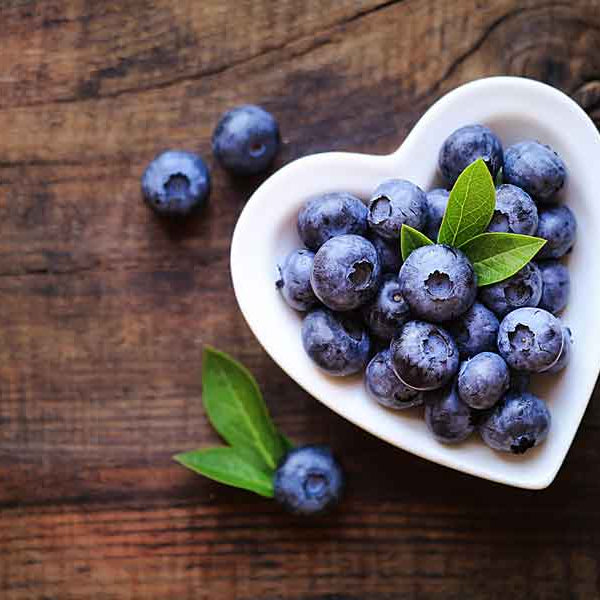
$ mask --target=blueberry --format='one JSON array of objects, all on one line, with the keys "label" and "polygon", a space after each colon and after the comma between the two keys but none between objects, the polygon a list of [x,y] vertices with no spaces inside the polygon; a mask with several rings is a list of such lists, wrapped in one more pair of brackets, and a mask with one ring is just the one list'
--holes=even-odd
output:
[{"label": "blueberry", "polygon": [[424,232],[434,243],[437,239],[443,218],[448,202],[450,192],[442,188],[438,188],[431,191],[426,194],[426,223]]},{"label": "blueberry", "polygon": [[536,235],[548,241],[541,249],[538,254],[538,258],[559,258],[563,256],[573,247],[576,237],[576,231],[577,229],[575,217],[572,211],[566,206],[550,206],[539,210],[539,223]]},{"label": "blueberry", "polygon": [[392,364],[394,371],[405,384],[414,389],[426,391],[439,388],[448,383],[457,372],[459,365],[459,357],[458,350],[454,341],[447,331],[436,325],[420,321],[409,321],[402,328],[397,336],[392,340],[390,348]]},{"label": "blueberry", "polygon": [[547,260],[538,262],[543,284],[542,289],[542,295],[538,306],[555,314],[559,313],[566,307],[570,290],[570,279],[569,272],[566,266],[554,260]]},{"label": "blueberry", "polygon": [[536,308],[520,308],[508,314],[501,322],[498,337],[498,348],[501,355],[512,369],[533,373],[538,373],[548,370],[559,358],[563,344],[563,335],[560,321],[550,313],[542,309]]},{"label": "blueberry", "polygon": [[252,105],[242,105],[227,112],[221,117],[214,131],[212,140],[213,152],[216,158],[223,168],[236,175],[254,175],[265,171],[273,161],[280,145],[280,134],[277,122],[271,114],[260,107]]},{"label": "blueberry", "polygon": [[496,343],[499,326],[499,321],[495,314],[479,302],[475,302],[468,310],[455,320],[446,324],[446,327],[456,342],[461,358],[468,358],[482,352],[496,350]]},{"label": "blueberry", "polygon": [[496,205],[494,214],[487,230],[493,232],[512,233],[526,235],[534,235],[538,226],[538,210],[532,198],[523,190],[513,185],[507,184],[499,186],[496,190]]},{"label": "blueberry", "polygon": [[286,302],[294,309],[300,311],[306,311],[318,303],[318,301],[312,289],[310,279],[315,254],[309,250],[305,249],[298,249],[293,251],[287,256],[282,265],[278,265],[279,278],[276,282],[276,286],[280,291]]},{"label": "blueberry", "polygon": [[458,177],[466,167],[479,158],[484,160],[493,178],[503,165],[503,152],[500,140],[489,128],[479,124],[475,124],[462,127],[454,131],[444,142],[440,151],[438,161],[440,171],[450,185],[454,185]]},{"label": "blueberry", "polygon": [[362,323],[354,314],[336,314],[326,309],[316,308],[307,314],[302,324],[302,340],[304,348],[309,357],[323,370],[333,376],[343,376],[353,374],[362,370],[368,362],[371,344],[368,334]]},{"label": "blueberry", "polygon": [[297,224],[298,234],[306,246],[312,250],[316,251],[328,240],[338,235],[349,234],[364,235],[367,230],[367,209],[363,202],[350,194],[343,192],[332,192],[312,198],[304,206],[299,213]]},{"label": "blueberry", "polygon": [[451,385],[430,393],[426,399],[425,410],[425,420],[428,428],[438,442],[453,444],[461,442],[468,438],[475,428],[475,423],[472,411],[459,397],[455,386]]},{"label": "blueberry", "polygon": [[566,175],[566,167],[559,155],[548,146],[535,141],[523,141],[510,146],[505,153],[503,176],[505,183],[510,183],[524,190],[537,201],[546,201],[563,187]]},{"label": "blueberry", "polygon": [[511,370],[510,375],[510,385],[509,389],[512,391],[521,392],[526,392],[529,386],[531,378],[530,374],[522,371]]},{"label": "blueberry", "polygon": [[355,235],[342,235],[330,239],[322,246],[315,255],[311,277],[312,287],[317,297],[329,308],[341,311],[353,310],[368,301],[376,292],[380,282],[381,273],[378,254],[373,245],[365,238]]},{"label": "blueberry", "polygon": [[562,371],[569,364],[571,357],[573,341],[571,329],[567,327],[563,327],[563,344],[560,356],[556,362],[546,371],[549,373],[556,373]]},{"label": "blueberry", "polygon": [[535,264],[530,262],[513,276],[498,283],[483,287],[479,290],[479,297],[482,303],[499,316],[503,317],[512,310],[523,307],[536,307],[541,299],[542,289],[542,278],[539,269]]},{"label": "blueberry", "polygon": [[370,228],[381,237],[391,240],[399,240],[402,225],[406,224],[420,231],[425,226],[426,212],[426,196],[422,189],[407,180],[392,179],[384,182],[377,187],[369,202],[368,211],[368,223]]},{"label": "blueberry", "polygon": [[545,403],[529,392],[511,392],[507,393],[502,401],[485,416],[479,426],[479,431],[484,442],[490,447],[496,450],[520,454],[544,441],[548,434],[551,423],[551,415]]},{"label": "blueberry", "polygon": [[400,244],[398,240],[390,241],[382,238],[375,234],[371,233],[368,238],[375,247],[379,256],[381,267],[383,273],[392,273],[397,275],[401,267],[402,263]]},{"label": "blueberry", "polygon": [[474,409],[487,409],[495,405],[509,388],[510,376],[508,366],[500,355],[490,352],[483,352],[475,356],[461,365],[459,372],[457,385],[458,393],[462,401]]},{"label": "blueberry", "polygon": [[344,475],[340,465],[333,455],[330,449],[324,446],[304,446],[289,451],[281,461],[275,473],[274,480],[274,491],[275,499],[288,511],[294,514],[308,516],[324,512],[330,509],[340,501],[344,486]]},{"label": "blueberry", "polygon": [[468,310],[475,300],[477,292],[477,279],[471,263],[460,250],[444,245],[435,244],[423,246],[413,251],[402,266],[399,277],[402,293],[412,312],[419,317],[429,321],[441,322],[456,318]]},{"label": "blueberry", "polygon": [[208,169],[203,160],[194,153],[176,150],[168,150],[155,157],[144,172],[142,179],[142,192],[146,202],[158,215],[173,217],[182,217],[202,208],[208,200],[210,189],[210,177]]},{"label": "blueberry", "polygon": [[399,410],[414,407],[423,403],[423,393],[413,389],[403,384],[394,372],[391,363],[390,349],[386,349],[375,355],[368,365],[366,370],[365,379],[366,386],[368,391],[373,398],[382,405],[388,408]]},{"label": "blueberry", "polygon": [[400,285],[397,277],[393,275],[389,274],[384,276],[382,284],[376,295],[363,309],[365,321],[372,334],[384,340],[390,340],[398,332],[400,328],[409,318],[409,308],[400,291]]}]

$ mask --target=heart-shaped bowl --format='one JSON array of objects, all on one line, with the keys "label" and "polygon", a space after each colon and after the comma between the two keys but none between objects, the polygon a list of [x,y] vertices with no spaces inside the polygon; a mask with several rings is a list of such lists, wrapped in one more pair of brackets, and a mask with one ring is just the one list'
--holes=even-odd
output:
[{"label": "heart-shaped bowl", "polygon": [[[397,151],[390,155],[378,156],[336,152],[307,156],[286,165],[264,182],[247,202],[234,231],[231,248],[231,270],[234,288],[241,311],[258,340],[280,367],[311,395],[348,420],[393,445],[440,464],[487,479],[523,488],[542,489],[551,484],[564,460],[582,418],[600,370],[600,136],[593,122],[575,102],[558,90],[536,81],[513,77],[496,77],[473,81],[446,94],[425,113]],[[304,202],[313,195],[334,191],[348,191],[366,200],[380,182],[391,177],[407,179],[427,190],[440,185],[436,159],[443,140],[458,127],[471,123],[482,123],[494,129],[505,146],[524,139],[537,139],[553,147],[565,160],[569,175],[560,199],[572,208],[578,220],[578,241],[567,260],[572,280],[570,303],[561,318],[573,330],[574,344],[570,365],[560,375],[535,378],[532,390],[549,403],[553,423],[547,441],[522,456],[514,456],[489,450],[475,434],[464,444],[449,446],[438,443],[427,430],[420,411],[393,412],[380,406],[366,394],[362,377],[333,378],[318,370],[303,350],[301,339],[301,315],[288,307],[275,288],[276,265],[291,250],[302,245],[296,231],[297,214]]]}]

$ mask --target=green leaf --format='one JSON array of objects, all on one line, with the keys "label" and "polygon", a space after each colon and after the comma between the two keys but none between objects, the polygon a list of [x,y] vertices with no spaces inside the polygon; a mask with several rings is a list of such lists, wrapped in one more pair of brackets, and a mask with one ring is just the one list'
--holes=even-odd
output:
[{"label": "green leaf", "polygon": [[272,476],[259,469],[242,453],[237,448],[223,447],[196,450],[179,454],[173,457],[176,462],[199,474],[221,483],[251,491],[265,497],[273,497],[274,493]]},{"label": "green leaf", "polygon": [[286,452],[288,452],[293,449],[294,449],[294,445],[288,437],[281,433],[280,432],[280,436],[282,444]]},{"label": "green leaf", "polygon": [[245,452],[254,452],[268,469],[274,470],[285,451],[281,438],[270,417],[267,408],[255,379],[247,369],[223,352],[208,347],[204,349],[202,374],[203,386],[203,402],[210,421],[219,434],[234,448],[243,448]]},{"label": "green leaf", "polygon": [[495,209],[495,189],[493,180],[487,167],[482,159],[478,159],[466,168],[459,176],[450,194],[447,206],[438,236],[438,243],[458,247],[487,229]]},{"label": "green leaf", "polygon": [[403,223],[401,230],[401,251],[403,262],[407,259],[411,252],[420,247],[426,245],[430,245],[434,243],[426,236],[417,230]]},{"label": "green leaf", "polygon": [[507,233],[486,233],[473,238],[464,244],[460,248],[467,256],[471,262],[477,275],[479,286],[489,285],[503,280],[515,274],[529,262],[545,244],[546,240],[537,237]]},{"label": "green leaf", "polygon": [[495,180],[495,186],[498,187],[503,184],[503,167],[501,167],[498,171]]}]

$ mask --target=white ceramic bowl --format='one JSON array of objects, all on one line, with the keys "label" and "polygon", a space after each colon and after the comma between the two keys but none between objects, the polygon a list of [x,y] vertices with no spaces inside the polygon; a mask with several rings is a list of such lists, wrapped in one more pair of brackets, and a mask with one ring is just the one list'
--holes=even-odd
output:
[{"label": "white ceramic bowl", "polygon": [[[495,77],[472,82],[452,91],[435,103],[423,116],[398,150],[387,157],[336,152],[307,156],[285,166],[265,181],[249,200],[238,221],[231,245],[231,269],[235,293],[245,319],[264,348],[286,373],[314,397],[356,425],[398,447],[445,466],[505,484],[532,489],[543,489],[553,481],[568,451],[593,390],[600,367],[600,135],[584,111],[564,93],[539,82],[516,77]],[[546,442],[521,457],[491,451],[476,435],[458,446],[441,445],[431,437],[419,412],[394,412],[384,409],[367,396],[361,377],[332,378],[319,371],[303,351],[300,332],[302,315],[289,308],[275,289],[276,265],[290,250],[301,245],[295,229],[299,209],[311,195],[344,189],[366,200],[379,182],[390,177],[407,178],[427,191],[438,184],[437,155],[443,140],[459,126],[477,122],[490,126],[500,137],[505,147],[519,140],[537,139],[555,148],[567,163],[569,178],[560,196],[574,211],[578,220],[578,241],[568,261],[572,279],[571,299],[562,319],[572,328],[575,342],[570,366],[559,376],[539,377],[532,389],[548,402],[554,422]]]}]

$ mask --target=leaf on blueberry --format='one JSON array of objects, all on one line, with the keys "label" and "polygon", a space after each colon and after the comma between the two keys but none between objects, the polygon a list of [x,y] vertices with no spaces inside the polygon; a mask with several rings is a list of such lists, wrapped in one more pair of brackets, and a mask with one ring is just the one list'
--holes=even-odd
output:
[{"label": "leaf on blueberry", "polygon": [[459,176],[451,192],[438,236],[438,243],[458,247],[486,230],[492,218],[495,207],[495,187],[490,173],[483,159],[478,159],[468,166]]},{"label": "leaf on blueberry", "polygon": [[401,252],[403,261],[405,261],[414,250],[425,245],[430,245],[434,243],[429,238],[419,231],[403,223],[401,230]]},{"label": "leaf on blueberry", "polygon": [[537,253],[547,241],[537,237],[508,233],[484,233],[473,238],[463,244],[460,248],[470,260],[478,278],[478,286],[484,286],[502,281],[515,274],[534,258]]}]

